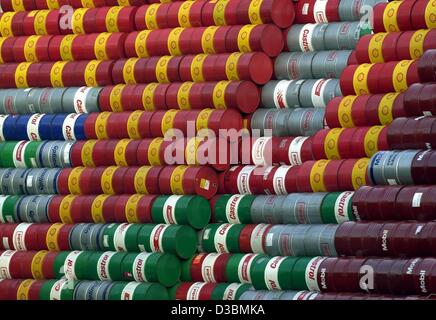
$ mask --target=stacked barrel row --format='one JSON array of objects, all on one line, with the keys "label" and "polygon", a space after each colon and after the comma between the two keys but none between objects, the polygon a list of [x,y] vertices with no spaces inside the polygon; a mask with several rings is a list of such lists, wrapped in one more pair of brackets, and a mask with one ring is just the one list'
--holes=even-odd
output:
[{"label": "stacked barrel row", "polygon": [[[64,6],[70,6],[74,8],[94,8],[106,6],[139,6],[145,3],[153,4],[154,3],[161,3],[161,1],[153,0],[131,0],[127,1],[119,0],[93,0],[89,1],[73,0],[65,0],[57,1],[59,0],[49,1],[23,1],[1,0],[0,5],[2,12],[15,12],[36,10],[53,9],[58,9]],[[170,2],[169,0],[164,2]]]},{"label": "stacked barrel row", "polygon": [[[2,25],[0,33],[3,37],[7,36],[38,35],[83,34],[110,32],[128,32],[183,27],[196,27],[225,26],[255,24],[274,24],[281,28],[287,28],[292,24],[295,14],[292,2],[281,0],[242,1],[234,0],[225,2],[201,0],[193,2],[180,1],[160,3],[151,3],[138,6],[116,6],[102,6],[95,8],[71,8],[77,4],[67,4],[57,10],[53,0],[49,3],[53,8],[14,12],[4,12],[0,18]],[[92,1],[86,1],[85,6],[91,6]],[[67,18],[66,13],[71,19]]]},{"label": "stacked barrel row", "polygon": [[[0,16],[1,60],[0,99],[2,142],[1,201],[1,253],[0,258],[2,295],[6,299],[95,300],[128,300],[182,298],[200,298],[198,286],[181,277],[182,261],[190,261],[197,252],[198,242],[197,233],[210,223],[211,209],[208,201],[217,191],[219,182],[215,170],[226,170],[230,161],[202,163],[197,151],[209,144],[214,147],[213,136],[224,141],[224,148],[230,143],[225,133],[221,135],[219,129],[242,130],[243,118],[255,111],[260,102],[260,86],[270,80],[273,72],[272,58],[280,53],[284,44],[281,29],[291,26],[295,15],[292,0],[228,1],[210,1],[200,0],[166,3],[108,2],[104,1],[35,3],[2,3],[6,11]],[[206,286],[209,299],[237,299],[253,286],[235,281]],[[168,160],[173,150],[169,146],[172,141],[163,138],[172,132],[183,157],[175,163]],[[191,136],[206,131],[201,138]]]},{"label": "stacked barrel row", "polygon": [[[236,109],[245,113],[252,113],[257,107],[260,100],[260,93],[252,81],[231,81],[159,84],[155,83],[134,85],[135,84],[100,87],[37,88],[27,89],[12,89],[1,91],[0,104],[0,112],[14,114],[41,113],[89,113],[103,111],[119,112],[124,111],[153,111],[173,109],[200,109],[207,108],[218,109],[223,108]],[[219,92],[224,93],[216,97]]]}]

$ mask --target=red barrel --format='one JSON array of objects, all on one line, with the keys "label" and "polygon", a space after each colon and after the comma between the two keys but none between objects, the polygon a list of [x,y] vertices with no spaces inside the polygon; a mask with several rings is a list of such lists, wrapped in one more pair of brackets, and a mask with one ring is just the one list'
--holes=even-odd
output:
[{"label": "red barrel", "polygon": [[202,166],[197,167],[195,166],[166,166],[162,171],[159,177],[159,189],[162,194],[196,194],[201,195],[208,199],[212,198],[216,194],[218,187],[218,179],[214,170],[208,167]]},{"label": "red barrel", "polygon": [[296,15],[295,18],[295,23],[301,24],[310,23],[323,23],[340,21],[339,16],[339,0],[318,1],[316,0],[305,0],[301,1],[298,1],[295,6]]}]

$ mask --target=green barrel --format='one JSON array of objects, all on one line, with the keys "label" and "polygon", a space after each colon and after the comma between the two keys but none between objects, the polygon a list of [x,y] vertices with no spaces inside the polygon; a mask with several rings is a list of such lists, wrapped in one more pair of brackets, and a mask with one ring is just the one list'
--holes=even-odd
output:
[{"label": "green barrel", "polygon": [[90,256],[88,257],[87,272],[87,276],[88,274],[87,280],[110,280],[108,279],[100,279],[100,273],[106,274],[105,272],[108,267],[108,258],[105,259],[104,263],[101,263],[102,257],[105,254],[102,252],[91,252]]},{"label": "green barrel", "polygon": [[214,289],[213,289],[211,297],[211,300],[238,300],[241,295],[246,291],[252,289],[252,286],[248,284],[234,283],[218,283]]},{"label": "green barrel", "polygon": [[19,222],[16,210],[16,206],[18,202],[21,198],[22,196],[0,195],[0,222],[3,223],[8,223]]},{"label": "green barrel", "polygon": [[115,232],[114,241],[115,248],[117,251],[134,252],[139,251],[138,244],[138,234],[141,229],[142,225],[140,224],[128,224],[126,223],[119,226]]},{"label": "green barrel", "polygon": [[265,257],[259,258],[253,266],[251,270],[251,276],[253,285],[256,290],[290,290],[292,287],[292,277],[294,266],[299,258],[293,257],[282,257],[278,256],[273,258]]},{"label": "green barrel", "polygon": [[163,252],[172,253],[183,259],[187,259],[193,256],[197,249],[197,236],[196,232],[192,227],[184,225],[147,224],[143,224],[138,235],[138,244],[140,251],[151,252]]},{"label": "green barrel", "polygon": [[122,293],[127,283],[128,282],[124,282],[119,281],[115,282],[114,281],[114,285],[111,288],[109,294],[109,300],[120,300],[121,298]]},{"label": "green barrel", "polygon": [[39,300],[51,300],[50,297],[50,293],[53,286],[58,280],[46,280],[41,287],[40,291],[39,292]]},{"label": "green barrel", "polygon": [[[137,284],[136,282],[133,282],[133,285],[136,286],[136,287],[133,294],[133,299],[131,300],[168,300],[169,298],[168,291],[165,287],[160,284],[156,283],[141,283]],[[130,282],[129,284],[125,287],[129,286]]]},{"label": "green barrel", "polygon": [[[122,281],[123,277],[121,270],[121,266],[123,261],[127,254],[128,253],[122,252],[104,252],[106,258],[107,256],[107,260],[105,263],[103,259],[100,260],[100,268],[105,271],[100,271],[100,279],[103,280]],[[101,265],[107,263],[107,268],[105,264],[104,266]]]},{"label": "green barrel", "polygon": [[202,229],[209,223],[211,215],[211,210],[209,202],[203,197],[196,195],[164,195],[156,198],[152,206],[152,216],[153,222],[158,223],[189,225],[196,229]]},{"label": "green barrel", "polygon": [[48,280],[44,282],[39,293],[39,300],[73,300],[73,296],[74,286],[75,282],[68,280],[64,278],[57,280]]},{"label": "green barrel", "polygon": [[181,272],[180,279],[184,281],[192,281],[191,270],[192,263],[195,258],[199,256],[195,256],[188,259],[184,260],[181,261]]},{"label": "green barrel", "polygon": [[101,248],[105,250],[114,251],[115,251],[114,238],[115,232],[118,227],[121,224],[117,223],[111,223],[106,225],[103,231],[103,242]]},{"label": "green barrel", "polygon": [[28,168],[34,168],[38,167],[37,162],[37,156],[38,156],[37,152],[39,147],[42,143],[41,141],[29,141],[26,146],[24,153],[24,157],[25,165]]},{"label": "green barrel", "polygon": [[253,195],[221,195],[216,201],[214,205],[215,221],[217,222],[236,223],[236,224],[240,223],[245,224],[252,223],[251,214],[251,207],[254,200],[257,197]]},{"label": "green barrel", "polygon": [[0,155],[1,153],[0,162],[0,166],[4,168],[15,168],[14,157],[14,151],[17,144],[22,142],[10,141],[5,141],[7,142],[2,142],[0,146]]},{"label": "green barrel", "polygon": [[306,277],[306,270],[309,264],[312,259],[312,257],[301,257],[296,263],[293,270],[292,277],[292,288],[290,289],[297,290],[307,290]]},{"label": "green barrel", "polygon": [[58,252],[57,256],[55,258],[53,265],[53,272],[55,276],[56,279],[58,279],[62,278],[65,274],[65,262],[67,258],[70,253],[70,251],[60,251],[62,252]]},{"label": "green barrel", "polygon": [[109,295],[109,300],[167,300],[169,298],[167,289],[160,284],[156,283],[149,283],[127,282],[117,282],[111,287]]},{"label": "green barrel", "polygon": [[2,156],[0,158],[0,167],[25,168],[33,168],[37,167],[37,151],[42,142],[38,141],[9,141],[0,143],[0,151]]},{"label": "green barrel", "polygon": [[65,276],[69,279],[75,279],[84,280],[88,278],[88,258],[91,256],[92,252],[86,251],[73,251],[68,254],[65,260],[64,267],[65,265]]},{"label": "green barrel", "polygon": [[258,254],[251,253],[247,254],[238,253],[240,254],[233,254],[229,259],[226,265],[226,277],[229,282],[252,283],[251,276],[251,271],[253,266],[257,260],[265,256]]},{"label": "green barrel", "polygon": [[179,282],[177,283],[173,286],[170,288],[168,288],[169,299],[172,300],[176,300],[176,294],[178,289],[182,283],[183,282]]},{"label": "green barrel", "polygon": [[127,254],[128,253],[120,252],[107,251],[105,252],[93,252],[88,260],[88,266],[89,270],[88,273],[90,278],[91,276],[93,280],[110,281],[120,281],[123,279],[121,267],[122,266],[122,262]]},{"label": "green barrel", "polygon": [[328,193],[322,202],[321,207],[321,215],[323,223],[327,224],[330,223],[340,223],[355,220],[352,210],[352,198],[355,192],[349,191],[343,192],[336,192]]},{"label": "green barrel", "polygon": [[139,253],[127,253],[122,262],[121,269],[122,276],[124,281],[151,282],[157,282],[166,287],[171,287],[177,282],[180,277],[181,269],[181,264],[178,258],[172,254],[166,253],[152,253],[143,252]]},{"label": "green barrel", "polygon": [[142,224],[117,223],[113,223],[106,226],[103,232],[103,249],[112,251],[127,252],[139,252],[138,243],[138,234],[142,227]]},{"label": "green barrel", "polygon": [[240,252],[239,241],[240,234],[245,225],[239,224],[232,224],[226,223],[222,224],[216,223],[214,224],[210,224],[203,230],[201,240],[201,247],[203,251],[207,252],[232,253],[236,253]]}]

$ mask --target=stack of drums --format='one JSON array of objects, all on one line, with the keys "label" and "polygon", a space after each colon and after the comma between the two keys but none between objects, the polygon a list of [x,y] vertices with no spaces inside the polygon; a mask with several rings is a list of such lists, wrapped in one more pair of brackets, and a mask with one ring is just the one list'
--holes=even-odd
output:
[{"label": "stack of drums", "polygon": [[[436,144],[436,81],[435,2],[426,0],[391,1],[377,0],[293,0],[98,1],[49,1],[0,0],[0,117],[0,300],[288,300],[369,299],[420,300],[436,292],[436,252],[434,246],[436,223],[436,153],[432,149]],[[63,23],[61,6],[70,5],[72,24]],[[366,21],[369,11],[374,11],[374,25]]]},{"label": "stack of drums", "polygon": [[[191,260],[197,252],[197,233],[210,223],[211,210],[209,201],[219,188],[218,173],[229,168],[230,159],[204,158],[204,150],[221,154],[229,148],[231,140],[225,130],[241,131],[244,118],[250,116],[260,104],[261,86],[271,79],[273,72],[272,59],[280,54],[284,45],[282,30],[291,26],[295,15],[293,3],[286,0],[232,1],[68,1],[36,2],[3,0],[1,4],[0,37],[0,155],[0,237],[1,299],[84,300],[120,300],[171,299],[182,296],[196,297],[189,284],[181,282],[182,262]],[[221,283],[200,294],[203,299],[236,299],[252,286],[239,283]],[[61,19],[66,5],[72,13],[71,25]]]}]

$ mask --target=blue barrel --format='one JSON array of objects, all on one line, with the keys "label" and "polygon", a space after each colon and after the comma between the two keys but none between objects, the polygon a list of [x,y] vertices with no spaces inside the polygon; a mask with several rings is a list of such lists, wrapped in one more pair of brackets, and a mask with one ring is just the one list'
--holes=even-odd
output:
[{"label": "blue barrel", "polygon": [[7,117],[3,123],[3,135],[5,140],[29,140],[27,133],[27,123],[30,118],[30,115],[20,116],[12,115]]},{"label": "blue barrel", "polygon": [[[86,120],[88,116],[88,114],[72,114],[70,115],[74,115],[75,120],[74,125],[74,139],[70,139],[73,140],[86,140],[84,125]],[[68,121],[68,118],[65,120]]]},{"label": "blue barrel", "polygon": [[55,116],[56,115],[48,114],[44,114],[39,124],[39,133],[40,139],[38,140],[52,140],[53,138],[51,133],[52,123]]},{"label": "blue barrel", "polygon": [[51,127],[51,136],[52,140],[64,140],[63,128],[64,122],[66,118],[69,115],[61,113],[63,114],[56,114],[53,119]]}]

